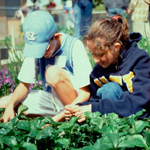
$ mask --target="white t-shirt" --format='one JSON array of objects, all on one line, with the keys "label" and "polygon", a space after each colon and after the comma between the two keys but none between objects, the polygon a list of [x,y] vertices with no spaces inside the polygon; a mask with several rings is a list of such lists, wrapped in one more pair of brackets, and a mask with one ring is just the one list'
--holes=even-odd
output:
[{"label": "white t-shirt", "polygon": [[[74,73],[73,78],[75,86],[76,87],[80,88],[90,84],[90,81],[89,76],[92,70],[92,68],[89,59],[85,50],[84,46],[80,40],[76,40],[78,41],[75,41],[73,49],[73,55],[72,59],[73,63],[73,67]],[[23,63],[19,74],[18,77],[19,80],[26,83],[36,83],[37,78],[38,70],[36,66],[36,60],[38,59],[30,58],[25,58]],[[58,61],[55,65],[59,65]]]}]

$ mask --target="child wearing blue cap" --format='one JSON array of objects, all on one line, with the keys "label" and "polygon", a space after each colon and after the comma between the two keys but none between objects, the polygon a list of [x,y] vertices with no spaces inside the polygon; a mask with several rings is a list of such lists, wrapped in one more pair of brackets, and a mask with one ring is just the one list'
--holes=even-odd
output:
[{"label": "child wearing blue cap", "polygon": [[[31,13],[27,16],[25,20],[23,25],[23,29],[25,41],[25,45],[23,55],[25,58],[20,71],[18,78],[21,82],[16,88],[13,94],[7,96],[0,99],[0,107],[5,109],[4,116],[3,114],[2,121],[6,122],[13,118],[15,115],[14,109],[21,103],[27,106],[28,110],[24,113],[28,116],[55,116],[53,120],[57,120],[57,115],[64,110],[64,106],[72,103],[73,104],[80,102],[83,102],[88,100],[90,96],[89,87],[89,75],[92,68],[82,42],[78,39],[64,33],[58,33],[56,25],[52,16],[48,12],[39,10]],[[38,72],[40,74],[43,85],[44,90],[29,91],[29,85],[37,81]]]}]

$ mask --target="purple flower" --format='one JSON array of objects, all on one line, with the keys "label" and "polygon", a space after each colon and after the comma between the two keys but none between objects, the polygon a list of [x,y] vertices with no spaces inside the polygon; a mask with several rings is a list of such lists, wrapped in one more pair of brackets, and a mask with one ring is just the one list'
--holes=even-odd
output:
[{"label": "purple flower", "polygon": [[9,73],[8,72],[7,76],[11,77],[11,74]]},{"label": "purple flower", "polygon": [[2,87],[2,83],[0,83],[0,89]]},{"label": "purple flower", "polygon": [[42,85],[42,81],[38,81],[38,84]]},{"label": "purple flower", "polygon": [[31,90],[34,86],[34,84],[31,84],[29,88]]},{"label": "purple flower", "polygon": [[10,87],[12,85],[14,85],[15,81],[13,80],[9,82]]},{"label": "purple flower", "polygon": [[3,70],[2,71],[4,74],[8,74],[8,71],[6,67],[5,67],[1,69]]},{"label": "purple flower", "polygon": [[10,78],[6,78],[4,81],[5,84],[10,82]]},{"label": "purple flower", "polygon": [[4,81],[7,77],[5,76],[7,75],[4,75],[2,77]]},{"label": "purple flower", "polygon": [[14,89],[13,91],[13,88],[10,88],[10,92],[13,93]]},{"label": "purple flower", "polygon": [[17,80],[15,84],[15,79],[14,81],[13,77],[17,72],[16,73],[17,67],[17,65],[15,69],[14,67],[14,70],[10,71],[5,67],[2,67],[0,70],[0,95],[3,96],[4,96],[13,92],[18,82]]}]

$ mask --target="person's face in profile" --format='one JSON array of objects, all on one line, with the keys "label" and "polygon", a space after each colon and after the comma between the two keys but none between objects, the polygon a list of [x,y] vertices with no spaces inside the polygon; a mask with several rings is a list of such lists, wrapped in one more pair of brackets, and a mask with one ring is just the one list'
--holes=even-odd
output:
[{"label": "person's face in profile", "polygon": [[55,51],[60,47],[60,34],[58,33],[56,33],[50,41],[46,51],[44,55],[45,58],[50,58]]},{"label": "person's face in profile", "polygon": [[88,40],[87,43],[88,47],[92,54],[94,59],[95,63],[99,63],[103,68],[106,68],[112,64],[115,63],[120,53],[121,44],[118,42],[115,43],[112,49],[107,49],[109,50],[105,51],[101,49],[100,48],[96,54],[95,49],[93,42],[94,41]]}]

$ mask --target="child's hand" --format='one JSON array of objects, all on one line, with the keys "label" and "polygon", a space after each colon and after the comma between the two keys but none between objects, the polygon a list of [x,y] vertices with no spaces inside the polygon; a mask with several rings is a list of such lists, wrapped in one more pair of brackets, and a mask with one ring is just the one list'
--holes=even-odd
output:
[{"label": "child's hand", "polygon": [[84,114],[86,112],[91,112],[91,105],[80,106],[76,105],[75,106],[72,110],[73,117],[74,116],[79,117],[78,122],[82,122],[86,120],[86,118]]},{"label": "child's hand", "polygon": [[0,118],[0,122],[8,122],[15,117],[15,112],[12,105],[10,104],[11,105],[7,105],[7,107],[6,107],[3,115],[1,119]]},{"label": "child's hand", "polygon": [[91,112],[91,105],[80,106],[76,105],[67,105],[66,107],[65,105],[65,110],[64,111],[65,117],[67,120],[71,118],[70,117],[76,116],[74,117],[79,117],[78,122],[82,122],[86,120],[86,118],[84,114],[86,112]]},{"label": "child's hand", "polygon": [[66,120],[67,119],[68,121],[71,117],[75,116],[74,111],[74,109],[78,108],[80,106],[72,104],[70,105],[66,105],[65,108],[64,112]]},{"label": "child's hand", "polygon": [[72,111],[72,105],[66,105],[65,107],[64,114],[66,119],[68,120],[73,116]]},{"label": "child's hand", "polygon": [[72,10],[74,9],[70,10],[70,14],[74,14],[74,10]]},{"label": "child's hand", "polygon": [[128,9],[126,11],[127,16],[128,15],[132,12]]}]

